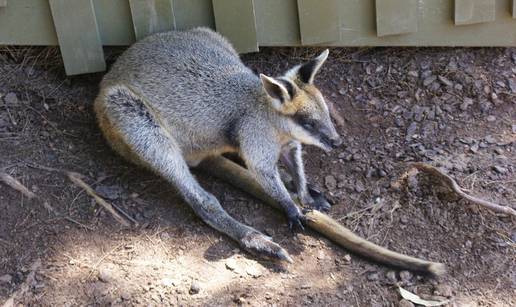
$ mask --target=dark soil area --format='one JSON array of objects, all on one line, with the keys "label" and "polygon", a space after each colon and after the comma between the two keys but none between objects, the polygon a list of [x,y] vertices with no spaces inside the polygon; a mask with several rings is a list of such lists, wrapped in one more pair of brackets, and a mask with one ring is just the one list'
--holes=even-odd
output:
[{"label": "dark soil area", "polygon": [[[329,214],[365,238],[396,251],[447,264],[448,275],[436,279],[374,264],[342,249],[311,230],[291,233],[282,214],[228,185],[198,172],[200,183],[217,196],[225,208],[238,219],[272,236],[293,256],[294,264],[279,264],[255,258],[240,250],[236,243],[202,223],[161,178],[125,162],[108,147],[97,128],[92,108],[102,74],[66,78],[56,48],[0,48],[0,170],[16,178],[39,197],[33,201],[0,182],[0,301],[49,306],[100,305],[304,305],[383,306],[411,306],[400,298],[397,285],[428,299],[451,299],[451,306],[516,306],[516,221],[442,193],[438,183],[421,174],[395,185],[410,161],[424,161],[443,169],[473,195],[516,209],[516,49],[416,48],[331,49],[330,57],[316,81],[326,97],[334,103],[346,122],[339,129],[345,140],[344,145],[328,154],[316,148],[305,148],[306,167],[310,180],[335,202]],[[262,73],[277,74],[317,53],[315,49],[263,49],[260,53],[243,56],[246,63]],[[78,172],[97,193],[141,224],[136,228],[125,228],[80,188],[59,172],[44,170],[44,166]],[[110,64],[121,50],[107,50]]]}]

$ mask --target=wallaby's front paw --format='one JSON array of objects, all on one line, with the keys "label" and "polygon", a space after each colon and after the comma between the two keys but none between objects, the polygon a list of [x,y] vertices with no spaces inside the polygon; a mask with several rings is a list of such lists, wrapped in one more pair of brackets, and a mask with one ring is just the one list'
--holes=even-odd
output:
[{"label": "wallaby's front paw", "polygon": [[311,202],[305,205],[307,205],[312,209],[324,212],[329,211],[330,207],[331,209],[332,203],[328,200],[327,200],[324,194],[325,193],[323,193],[312,186],[308,186],[308,191],[311,197]]},{"label": "wallaby's front paw", "polygon": [[247,251],[255,255],[268,258],[287,261],[287,262],[292,263],[293,261],[286,251],[279,245],[274,242],[268,237],[258,232],[252,232],[240,240],[241,247]]},{"label": "wallaby's front paw", "polygon": [[287,211],[288,224],[290,229],[294,229],[294,227],[297,227],[304,231],[304,228],[303,223],[305,219],[303,214],[299,208],[300,207],[294,206]]}]

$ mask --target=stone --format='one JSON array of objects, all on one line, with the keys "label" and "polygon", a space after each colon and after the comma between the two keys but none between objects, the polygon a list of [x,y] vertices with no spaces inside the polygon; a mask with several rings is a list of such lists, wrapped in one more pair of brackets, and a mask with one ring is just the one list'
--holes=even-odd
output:
[{"label": "stone", "polygon": [[332,175],[327,175],[325,178],[325,184],[326,188],[330,191],[335,190],[337,186],[337,182],[336,178]]},{"label": "stone", "polygon": [[12,280],[12,276],[8,274],[7,274],[0,276],[0,284],[5,283],[10,283]]},{"label": "stone", "polygon": [[409,141],[411,140],[416,133],[418,127],[416,122],[412,122],[407,129],[406,136],[406,140]]},{"label": "stone", "polygon": [[392,283],[396,283],[397,281],[396,272],[394,271],[389,271],[388,273],[387,271],[386,277],[388,281]]},{"label": "stone", "polygon": [[489,122],[494,122],[496,121],[496,117],[492,115],[488,115],[490,116],[487,116],[486,120]]},{"label": "stone", "polygon": [[371,281],[375,281],[379,279],[379,274],[376,272],[375,272],[368,274],[367,279],[367,280]]},{"label": "stone", "polygon": [[404,270],[399,273],[401,281],[406,283],[410,282],[413,277],[413,274],[409,271]]},{"label": "stone", "polygon": [[500,174],[504,174],[508,172],[507,168],[500,166],[496,165],[492,167],[494,171]]},{"label": "stone", "polygon": [[192,295],[198,294],[200,292],[201,288],[199,284],[199,283],[194,281],[194,283],[193,281],[190,287],[189,292]]},{"label": "stone", "polygon": [[427,77],[423,80],[423,84],[426,88],[427,87],[434,82],[437,78],[436,76],[432,75],[431,75]]},{"label": "stone", "polygon": [[449,87],[452,87],[453,86],[453,82],[446,78],[446,77],[439,75],[438,78],[440,82]]},{"label": "stone", "polygon": [[234,258],[231,258],[227,259],[225,264],[226,268],[232,271],[235,271],[237,268],[237,263],[235,259]]},{"label": "stone", "polygon": [[448,286],[450,285],[438,284],[439,285],[435,286],[434,293],[436,295],[443,296],[449,298],[453,296],[453,292],[452,287]]},{"label": "stone", "polygon": [[462,111],[466,111],[470,105],[471,106],[473,103],[473,99],[466,97],[465,97],[462,104],[461,103],[460,108]]},{"label": "stone", "polygon": [[14,105],[18,103],[18,99],[16,93],[12,92],[8,92],[4,97],[4,102],[8,105]]}]

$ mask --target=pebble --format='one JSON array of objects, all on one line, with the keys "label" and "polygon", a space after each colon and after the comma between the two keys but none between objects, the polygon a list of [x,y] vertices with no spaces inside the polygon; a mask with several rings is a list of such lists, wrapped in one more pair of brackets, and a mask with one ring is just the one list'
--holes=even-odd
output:
[{"label": "pebble", "polygon": [[394,271],[391,271],[387,272],[386,276],[388,281],[390,281],[392,283],[396,283],[397,281],[396,272]]},{"label": "pebble", "polygon": [[0,284],[5,283],[10,283],[12,279],[12,276],[8,274],[7,274],[0,276]]},{"label": "pebble", "polygon": [[413,274],[409,271],[404,270],[399,273],[401,281],[402,281],[406,283],[410,282],[411,278],[412,280]]},{"label": "pebble", "polygon": [[512,124],[512,133],[516,133],[516,124]]},{"label": "pebble", "polygon": [[446,78],[446,77],[439,75],[438,77],[439,81],[440,81],[445,85],[449,87],[452,87],[453,86],[453,82]]},{"label": "pebble", "polygon": [[371,281],[375,281],[379,279],[379,274],[376,272],[372,272],[374,273],[370,273],[367,277],[367,280]]},{"label": "pebble", "polygon": [[512,78],[510,78],[509,80],[508,78],[508,82],[509,88],[510,88],[512,93],[516,93],[516,79]]},{"label": "pebble", "polygon": [[327,189],[331,191],[336,189],[337,185],[337,181],[335,177],[332,175],[327,175],[325,178],[325,185]]},{"label": "pebble", "polygon": [[435,287],[434,292],[435,295],[439,295],[441,296],[448,297],[448,298],[453,296],[453,292],[451,287],[447,285],[440,284]]},{"label": "pebble", "polygon": [[418,127],[416,122],[412,122],[407,129],[406,138],[407,141],[410,141],[412,139],[416,132]]},{"label": "pebble", "polygon": [[246,268],[246,273],[250,276],[254,278],[258,278],[258,277],[262,276],[262,272],[256,265],[252,265]]},{"label": "pebble", "polygon": [[486,120],[489,122],[494,122],[496,121],[496,117],[492,115],[488,115],[490,116],[487,116]]},{"label": "pebble", "polygon": [[500,174],[504,174],[507,173],[508,170],[505,168],[501,166],[495,165],[494,167],[493,165],[493,170],[498,173]]},{"label": "pebble", "polygon": [[471,106],[473,103],[473,99],[467,97],[465,98],[464,98],[463,102],[460,106],[460,108],[462,111],[466,111],[470,105]]},{"label": "pebble", "polygon": [[407,300],[403,299],[399,301],[398,306],[401,307],[412,307],[416,306],[411,302]]},{"label": "pebble", "polygon": [[416,78],[420,75],[419,74],[417,71],[412,71],[414,70],[408,72],[409,77],[410,76]]},{"label": "pebble", "polygon": [[201,289],[200,285],[196,282],[194,280],[194,283],[193,281],[189,290],[189,293],[192,295],[197,294],[199,293]]},{"label": "pebble", "polygon": [[423,85],[426,87],[433,83],[437,78],[437,77],[433,75],[429,75],[431,76],[426,77],[423,82]]},{"label": "pebble", "polygon": [[345,254],[347,255],[344,255],[343,260],[348,263],[350,263],[352,258],[351,257],[349,254]]},{"label": "pebble", "polygon": [[13,92],[8,92],[4,97],[4,102],[9,105],[14,105],[18,103],[18,99],[16,94]]},{"label": "pebble", "polygon": [[476,144],[474,144],[470,147],[470,151],[473,153],[477,153],[479,149],[479,145],[475,143]]}]

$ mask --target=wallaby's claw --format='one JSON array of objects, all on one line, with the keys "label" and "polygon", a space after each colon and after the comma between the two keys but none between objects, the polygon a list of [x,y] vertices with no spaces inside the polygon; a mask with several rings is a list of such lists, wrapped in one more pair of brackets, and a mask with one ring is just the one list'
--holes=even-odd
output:
[{"label": "wallaby's claw", "polygon": [[290,229],[293,231],[294,227],[299,228],[304,231],[303,220],[304,222],[304,216],[299,207],[295,206],[294,206],[287,211],[288,224]]},{"label": "wallaby's claw", "polygon": [[310,185],[308,187],[308,191],[313,201],[308,204],[307,205],[311,207],[311,208],[322,212],[328,212],[330,208],[334,204],[325,197],[324,193],[323,193],[314,187]]},{"label": "wallaby's claw", "polygon": [[241,239],[240,244],[244,249],[252,254],[262,257],[285,261],[293,263],[292,259],[286,251],[279,245],[271,240],[266,236],[258,232],[252,232]]}]

